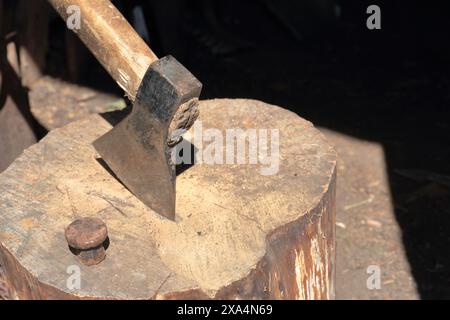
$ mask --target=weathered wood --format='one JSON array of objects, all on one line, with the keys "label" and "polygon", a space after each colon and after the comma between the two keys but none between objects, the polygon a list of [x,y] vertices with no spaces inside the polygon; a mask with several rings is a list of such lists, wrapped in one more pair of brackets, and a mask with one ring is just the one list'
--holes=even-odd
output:
[{"label": "weathered wood", "polygon": [[49,6],[46,0],[35,0],[31,1],[25,0],[20,0],[17,14],[20,19],[18,19],[19,27],[19,44],[20,66],[20,76],[23,87],[29,87],[42,76],[45,68],[48,39],[48,30]]},{"label": "weathered wood", "polygon": [[91,55],[85,45],[83,44],[75,33],[68,29],[65,29],[65,56],[68,79],[70,82],[77,83],[84,77],[87,70],[85,66],[89,65],[89,59]]},{"label": "weathered wood", "polygon": [[36,137],[33,128],[33,120],[29,112],[26,90],[23,89],[19,76],[20,72],[19,58],[17,54],[18,49],[15,42],[11,41],[7,44],[6,34],[8,32],[12,18],[10,17],[15,13],[10,10],[6,11],[1,0],[0,5],[0,172],[7,168],[14,159],[21,154],[23,150],[36,142]]},{"label": "weathered wood", "polygon": [[48,130],[58,128],[69,123],[83,118],[94,113],[99,113],[108,112],[124,108],[126,105],[124,100],[112,94],[100,92],[94,89],[75,84],[69,83],[62,80],[53,78],[48,76],[44,76],[32,86],[29,96],[31,112],[36,119]]},{"label": "weathered wood", "polygon": [[48,0],[62,17],[66,21],[74,12],[66,10],[70,7],[77,6],[80,10],[80,29],[72,29],[81,39],[107,71],[133,101],[142,79],[150,64],[158,59],[156,56],[116,8],[107,0]]},{"label": "weathered wood", "polygon": [[[220,99],[200,102],[202,129],[215,128],[225,136],[225,130],[231,128],[279,129],[280,155],[279,171],[273,175],[260,175],[261,164],[224,164],[220,165],[196,164],[179,173],[177,180],[177,217],[175,222],[163,218],[144,205],[136,198],[102,166],[91,143],[112,127],[102,117],[94,115],[51,132],[37,144],[25,151],[0,177],[0,263],[14,291],[11,295],[20,298],[137,298],[176,299],[181,298],[246,299],[330,299],[334,297],[335,213],[336,154],[320,132],[309,122],[286,110],[257,101]],[[82,266],[68,248],[63,231],[75,218],[94,215],[107,223],[110,242],[105,260],[97,266],[88,267]],[[81,288],[73,290],[67,289],[68,267],[77,264],[81,271]],[[210,143],[203,140],[203,149],[197,139],[193,144],[199,153]]]},{"label": "weathered wood", "polygon": [[[36,142],[36,138],[32,129],[29,123],[12,96],[8,94],[4,100],[0,104],[0,172],[7,168],[23,151],[25,149]],[[18,103],[24,103],[23,99],[22,101]]]}]

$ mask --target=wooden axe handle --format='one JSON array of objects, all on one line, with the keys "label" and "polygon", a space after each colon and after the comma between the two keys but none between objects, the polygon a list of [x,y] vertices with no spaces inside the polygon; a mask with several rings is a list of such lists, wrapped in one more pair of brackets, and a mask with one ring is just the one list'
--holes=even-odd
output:
[{"label": "wooden axe handle", "polygon": [[142,79],[150,64],[159,59],[151,50],[117,9],[113,6],[109,0],[48,0],[66,22],[70,19],[75,19],[74,13],[79,7],[80,13],[80,29],[71,29],[75,32],[122,89],[124,90],[131,100],[134,100]]}]

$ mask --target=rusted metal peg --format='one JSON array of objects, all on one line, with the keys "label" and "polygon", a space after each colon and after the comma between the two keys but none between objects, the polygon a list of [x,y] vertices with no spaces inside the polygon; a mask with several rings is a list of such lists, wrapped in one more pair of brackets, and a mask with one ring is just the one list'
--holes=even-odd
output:
[{"label": "rusted metal peg", "polygon": [[105,245],[108,237],[106,224],[101,219],[90,217],[74,220],[65,230],[65,236],[71,250],[79,259],[82,263],[88,266],[96,265],[104,260],[106,256],[106,252]]}]

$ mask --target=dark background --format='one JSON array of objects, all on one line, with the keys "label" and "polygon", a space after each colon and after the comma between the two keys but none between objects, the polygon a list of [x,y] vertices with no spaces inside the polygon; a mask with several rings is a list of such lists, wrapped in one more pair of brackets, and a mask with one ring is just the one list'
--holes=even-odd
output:
[{"label": "dark background", "polygon": [[[449,73],[450,65],[450,5],[443,1],[381,1],[293,0],[289,1],[261,0],[235,1],[224,0],[170,1],[136,1],[113,1],[148,42],[159,57],[170,53],[184,64],[203,84],[202,98],[254,98],[285,107],[320,126],[362,139],[381,143],[384,149],[396,218],[402,230],[402,240],[421,298],[450,298],[450,123],[449,119],[450,85]],[[58,77],[71,79],[68,71],[58,67],[64,58],[61,54],[64,50],[64,23],[56,16],[51,21],[47,73]],[[79,82],[106,91],[122,94],[112,80],[91,56],[84,66]],[[381,30],[370,30],[366,27],[367,7],[376,3],[381,9]],[[146,27],[133,16],[133,8],[140,6],[144,15]],[[410,194],[426,185],[426,195],[410,202]]]}]

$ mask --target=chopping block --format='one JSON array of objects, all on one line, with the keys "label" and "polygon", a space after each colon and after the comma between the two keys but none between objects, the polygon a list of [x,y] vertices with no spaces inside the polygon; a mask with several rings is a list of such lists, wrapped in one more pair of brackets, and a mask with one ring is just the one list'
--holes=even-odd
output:
[{"label": "chopping block", "polygon": [[[199,102],[200,118],[204,137],[207,131],[225,137],[227,128],[277,129],[279,133],[278,169],[272,174],[261,174],[264,163],[195,163],[177,172],[176,221],[161,216],[142,203],[103,166],[92,142],[111,129],[111,124],[99,115],[93,115],[50,132],[44,139],[26,150],[0,177],[0,291],[5,299],[333,299],[335,279],[335,219],[336,153],[324,137],[310,122],[283,108],[253,100],[235,99],[216,99]],[[100,218],[109,229],[105,260],[94,266],[84,266],[69,249],[65,236],[65,229],[72,221],[84,217]],[[194,153],[207,152],[212,138],[192,141]],[[226,150],[221,150],[215,148],[214,156]],[[199,130],[195,124],[189,131]]]}]

